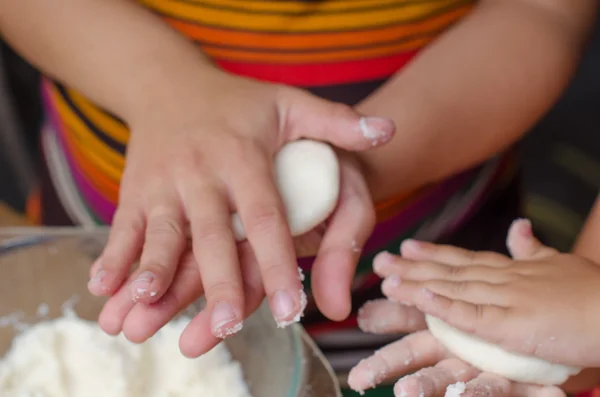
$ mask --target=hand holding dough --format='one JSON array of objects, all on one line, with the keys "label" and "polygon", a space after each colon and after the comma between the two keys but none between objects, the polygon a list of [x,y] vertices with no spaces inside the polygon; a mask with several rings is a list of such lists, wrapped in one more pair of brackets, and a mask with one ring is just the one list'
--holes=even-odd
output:
[{"label": "hand holding dough", "polygon": [[[310,140],[300,140],[286,144],[275,156],[274,163],[275,181],[284,204],[288,222],[292,236],[297,237],[310,231],[326,220],[334,210],[338,201],[340,186],[340,171],[338,159],[334,151],[328,144]],[[246,234],[239,215],[236,213],[232,215],[232,225],[236,241],[242,241],[246,239]]]},{"label": "hand holding dough", "polygon": [[[276,183],[283,201],[291,234],[295,237],[307,233],[328,218],[335,208],[339,195],[340,183],[338,158],[332,148],[324,143],[307,140],[301,140],[286,144],[276,155],[274,162]],[[426,315],[426,321],[431,334],[452,353],[481,371],[490,372],[516,382],[546,385],[558,385],[564,383],[569,377],[578,374],[582,369],[553,363],[534,357],[506,351],[479,338],[455,329],[438,318]],[[237,241],[242,241],[247,237],[238,214],[232,214],[233,229]]]}]

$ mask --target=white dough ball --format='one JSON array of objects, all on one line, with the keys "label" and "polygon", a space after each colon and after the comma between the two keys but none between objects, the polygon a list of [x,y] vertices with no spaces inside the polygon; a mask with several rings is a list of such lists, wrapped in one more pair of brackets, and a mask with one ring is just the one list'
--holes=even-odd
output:
[{"label": "white dough ball", "polygon": [[[334,210],[338,201],[340,186],[340,173],[339,164],[336,153],[328,144],[310,140],[300,140],[285,144],[275,156],[274,161],[275,181],[283,202],[292,236],[300,236],[312,230],[326,220]],[[238,213],[232,215],[232,227],[237,241],[243,241],[247,237]]]},{"label": "white dough ball", "polygon": [[426,315],[426,320],[429,330],[435,338],[453,354],[481,371],[489,372],[517,382],[544,385],[559,385],[563,383],[570,377],[579,373],[582,369],[549,362],[539,358],[506,351],[498,346],[489,343],[480,338],[463,332],[432,316]]}]

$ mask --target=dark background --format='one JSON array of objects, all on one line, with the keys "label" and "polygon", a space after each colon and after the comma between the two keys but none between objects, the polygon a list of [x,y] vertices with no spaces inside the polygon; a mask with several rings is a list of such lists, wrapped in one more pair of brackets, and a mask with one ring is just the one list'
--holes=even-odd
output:
[{"label": "dark background", "polygon": [[[597,28],[583,62],[571,85],[559,102],[523,141],[522,149],[526,214],[532,219],[536,228],[543,232],[547,242],[561,249],[567,249],[573,240],[600,188],[600,28]],[[35,162],[38,158],[37,137],[42,115],[39,103],[38,76],[36,72],[5,45],[0,43],[1,59],[10,89],[11,99],[16,109],[29,159]],[[18,166],[10,166],[7,145],[0,146],[0,201],[4,201],[22,211],[26,201],[17,181]]]}]

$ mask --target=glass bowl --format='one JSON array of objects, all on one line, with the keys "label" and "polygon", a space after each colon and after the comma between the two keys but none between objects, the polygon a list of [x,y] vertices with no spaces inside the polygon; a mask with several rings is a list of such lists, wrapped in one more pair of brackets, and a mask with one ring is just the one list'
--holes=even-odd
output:
[{"label": "glass bowl", "polygon": [[[21,316],[20,322],[32,323],[44,320],[39,317],[41,307],[47,320],[61,316],[64,302],[73,302],[75,311],[81,318],[95,321],[105,299],[94,297],[87,292],[88,271],[90,266],[102,251],[107,239],[107,228],[84,229],[78,228],[0,228],[0,318],[8,316]],[[296,325],[283,329],[277,328],[267,305],[263,304],[260,309],[245,322],[243,330],[225,341],[234,359],[240,363],[253,397],[340,397],[339,385],[324,357],[300,326]],[[6,353],[16,332],[13,326],[0,326],[0,357]]]}]

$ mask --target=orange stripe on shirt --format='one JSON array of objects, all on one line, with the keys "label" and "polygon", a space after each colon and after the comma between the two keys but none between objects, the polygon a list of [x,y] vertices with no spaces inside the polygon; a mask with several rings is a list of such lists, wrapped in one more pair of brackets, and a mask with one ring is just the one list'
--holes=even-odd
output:
[{"label": "orange stripe on shirt", "polygon": [[358,30],[389,25],[408,24],[418,21],[424,21],[437,15],[441,15],[471,2],[464,0],[430,1],[420,1],[414,2],[398,1],[395,7],[381,8],[372,8],[368,11],[352,13],[324,13],[316,11],[290,15],[274,14],[254,14],[242,9],[236,11],[199,6],[185,2],[179,2],[159,0],[142,0],[142,4],[164,16],[180,19],[203,25],[239,30],[298,33],[303,32],[326,32]]},{"label": "orange stripe on shirt", "polygon": [[[396,5],[427,1],[434,2],[442,2],[446,0],[346,0],[324,1],[290,0],[241,0],[171,0],[172,3],[185,3],[189,6],[203,8],[209,8],[242,12],[252,15],[258,13],[303,15],[307,13],[313,13],[317,12],[326,13],[336,13],[363,12],[369,9],[386,7]],[[140,3],[144,4],[148,4],[148,0],[141,0]]]},{"label": "orange stripe on shirt", "polygon": [[357,47],[363,45],[371,45],[399,40],[417,35],[430,34],[438,31],[465,15],[471,7],[464,6],[454,10],[434,17],[424,22],[401,25],[395,25],[364,31],[357,31],[299,34],[301,35],[227,30],[200,25],[168,17],[164,19],[174,28],[188,37],[206,44],[238,47],[257,48],[261,50],[278,49],[287,52],[294,50],[316,51],[329,48],[336,49],[343,47]]}]

